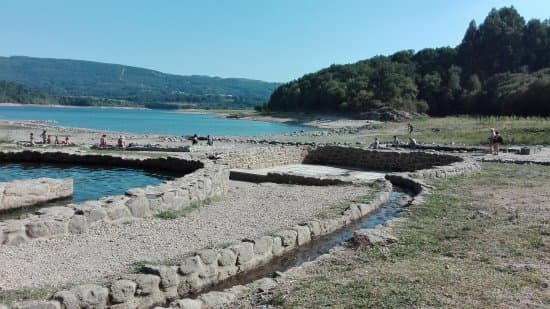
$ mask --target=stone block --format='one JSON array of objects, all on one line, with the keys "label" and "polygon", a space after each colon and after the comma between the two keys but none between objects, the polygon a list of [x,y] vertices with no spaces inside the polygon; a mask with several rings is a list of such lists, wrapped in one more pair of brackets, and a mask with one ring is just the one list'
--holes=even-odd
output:
[{"label": "stone block", "polygon": [[111,296],[111,301],[116,304],[125,303],[129,301],[134,298],[134,295],[136,291],[137,285],[134,281],[128,280],[117,280],[111,284],[110,290]]},{"label": "stone block", "polygon": [[300,246],[305,244],[311,241],[311,232],[307,226],[303,226],[297,225],[299,226],[295,226],[292,228],[297,234],[297,244]]},{"label": "stone block", "polygon": [[322,234],[321,225],[319,221],[315,220],[310,220],[312,221],[308,221],[305,225],[310,229],[311,235],[313,237],[321,236]]},{"label": "stone block", "polygon": [[387,229],[379,228],[372,229],[361,229],[354,232],[354,236],[353,238],[354,242],[358,245],[373,245],[394,243],[397,242],[397,238],[389,233]]},{"label": "stone block", "polygon": [[291,248],[296,246],[297,239],[298,233],[294,230],[284,230],[276,233],[275,234],[275,235],[280,237],[282,241],[282,245],[285,247],[289,247]]},{"label": "stone block", "polygon": [[178,269],[180,274],[185,275],[189,275],[191,274],[200,272],[202,270],[203,266],[199,256],[194,256],[186,259],[180,264]]},{"label": "stone block", "polygon": [[87,219],[85,216],[81,215],[73,215],[69,221],[68,226],[68,232],[74,234],[78,234],[83,233],[87,230],[88,226],[87,223]]},{"label": "stone block", "polygon": [[26,230],[27,234],[30,238],[34,238],[47,237],[66,234],[67,230],[67,223],[62,221],[58,221],[53,219],[45,219],[33,218],[26,224]]},{"label": "stone block", "polygon": [[198,254],[200,257],[203,264],[207,265],[216,263],[218,258],[218,253],[216,250],[210,249],[206,249],[198,252]]},{"label": "stone block", "polygon": [[79,301],[79,307],[87,309],[101,309],[106,308],[107,303],[109,294],[109,290],[104,287],[96,285],[81,285],[83,286],[78,286],[71,290]]},{"label": "stone block", "polygon": [[158,294],[160,285],[160,277],[154,275],[146,274],[138,274],[128,278],[136,282],[137,286],[136,287],[136,295],[143,296],[147,296],[153,294]]},{"label": "stone block", "polygon": [[243,264],[252,260],[254,256],[253,248],[253,244],[249,242],[241,242],[241,243],[234,245],[233,245],[228,248],[233,251],[236,255],[237,257],[237,261],[236,265],[243,265]]},{"label": "stone block", "polygon": [[253,291],[258,292],[266,292],[276,287],[277,283],[274,279],[270,278],[261,278],[249,284],[249,285]]},{"label": "stone block", "polygon": [[261,255],[263,256],[272,254],[273,240],[273,238],[269,236],[264,236],[254,240],[254,254],[257,255]]},{"label": "stone block", "polygon": [[228,249],[223,249],[219,251],[218,264],[221,266],[234,266],[236,263],[237,257],[235,253],[232,250]]},{"label": "stone block", "polygon": [[273,239],[272,254],[275,255],[279,255],[283,253],[284,252],[284,248],[282,242],[282,238],[275,236]]},{"label": "stone block", "polygon": [[116,205],[113,205],[109,207],[106,208],[107,215],[109,220],[114,221],[125,219],[132,217],[132,214],[131,214],[129,209],[125,206],[120,204]]},{"label": "stone block", "polygon": [[160,287],[164,289],[175,287],[178,285],[178,277],[177,272],[178,268],[176,267],[160,265],[147,265],[143,268],[143,272],[146,273],[156,275],[160,277]]},{"label": "stone block", "polygon": [[139,197],[132,198],[126,202],[126,205],[130,211],[131,215],[138,218],[142,218],[151,216],[151,212],[149,206],[149,200],[144,196],[137,196]]},{"label": "stone block", "polygon": [[80,308],[79,301],[75,294],[69,291],[65,290],[64,291],[60,291],[55,293],[52,298],[54,300],[58,301],[60,304],[61,309],[76,309]]},{"label": "stone block", "polygon": [[225,266],[223,267],[219,267],[217,273],[217,280],[219,281],[224,280],[232,276],[236,275],[239,270],[240,269],[236,266]]}]

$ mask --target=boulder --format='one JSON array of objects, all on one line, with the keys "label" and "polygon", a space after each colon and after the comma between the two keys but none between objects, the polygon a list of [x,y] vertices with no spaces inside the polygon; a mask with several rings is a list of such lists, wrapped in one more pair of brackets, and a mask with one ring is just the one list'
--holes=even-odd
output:
[{"label": "boulder", "polygon": [[144,196],[137,196],[139,197],[131,198],[128,202],[127,200],[126,205],[130,211],[130,212],[134,217],[141,218],[151,216],[151,212],[149,206],[149,200]]},{"label": "boulder", "polygon": [[224,306],[231,303],[236,300],[236,296],[234,294],[227,292],[210,292],[200,296],[199,298],[204,304],[207,308],[215,308]]},{"label": "boulder", "polygon": [[52,298],[52,299],[57,301],[60,303],[61,309],[76,309],[80,308],[79,305],[79,301],[75,294],[69,291],[65,290],[64,291],[60,291],[55,293]]},{"label": "boulder", "polygon": [[223,249],[219,251],[218,264],[221,266],[234,266],[236,263],[237,257],[235,253],[232,250],[228,249]]},{"label": "boulder", "polygon": [[110,288],[111,294],[111,298],[112,302],[116,304],[123,303],[130,301],[134,296],[136,290],[137,284],[130,280],[118,280],[113,282]]},{"label": "boulder", "polygon": [[201,300],[197,299],[179,299],[181,300],[176,300],[171,303],[170,304],[170,308],[185,309],[202,309],[204,304]]},{"label": "boulder", "polygon": [[96,285],[81,285],[83,286],[78,286],[71,290],[79,301],[79,307],[87,309],[101,309],[106,308],[107,303],[109,295],[109,290],[104,287]]},{"label": "boulder", "polygon": [[78,234],[83,233],[87,230],[88,226],[87,223],[87,219],[85,216],[81,215],[74,215],[69,221],[68,228],[68,232],[74,234]]},{"label": "boulder", "polygon": [[12,309],[60,309],[60,303],[54,300],[52,301],[26,301],[12,305]]}]

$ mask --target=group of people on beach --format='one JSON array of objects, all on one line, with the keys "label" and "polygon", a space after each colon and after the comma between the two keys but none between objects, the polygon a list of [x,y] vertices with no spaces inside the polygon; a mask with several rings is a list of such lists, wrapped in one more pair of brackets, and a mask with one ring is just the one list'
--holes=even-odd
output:
[{"label": "group of people on beach", "polygon": [[[41,142],[42,145],[71,145],[73,144],[70,139],[67,135],[64,140],[60,140],[58,136],[56,135],[54,140],[52,142],[52,135],[48,135],[46,129],[45,131],[44,129],[40,135],[42,141]],[[34,133],[31,132],[29,138],[30,145],[33,146],[37,144],[34,137]]]},{"label": "group of people on beach", "polygon": [[[109,147],[107,141],[107,136],[108,135],[104,134],[100,137],[100,140],[98,146],[99,149],[104,149]],[[127,147],[125,137],[122,135],[121,134],[117,140],[117,148],[124,149]]]},{"label": "group of people on beach", "polygon": [[[412,135],[414,128],[411,122],[409,122],[407,126],[407,128],[409,136],[408,138],[409,140],[408,144],[409,148],[414,149],[418,146],[418,144],[416,140]],[[380,149],[381,147],[380,141],[378,137],[375,137],[374,141],[369,145],[369,148],[374,149]],[[403,145],[399,138],[395,135],[394,134],[391,144],[392,147],[398,147],[402,145]]]}]

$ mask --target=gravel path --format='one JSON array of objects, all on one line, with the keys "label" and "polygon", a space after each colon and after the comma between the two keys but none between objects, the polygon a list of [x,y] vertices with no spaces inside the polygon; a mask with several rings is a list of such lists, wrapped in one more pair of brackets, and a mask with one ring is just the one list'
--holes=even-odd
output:
[{"label": "gravel path", "polygon": [[4,246],[0,248],[0,290],[10,290],[47,285],[58,285],[80,282],[88,282],[129,271],[132,263],[139,261],[161,261],[212,245],[237,241],[243,238],[251,238],[293,225],[312,217],[322,209],[351,199],[366,194],[366,187],[346,186],[324,187],[270,184],[254,184],[231,181],[231,189],[225,200],[211,204],[182,218],[171,220],[149,219],[126,225],[109,225],[82,235],[74,235],[56,239],[29,242],[20,246]]}]

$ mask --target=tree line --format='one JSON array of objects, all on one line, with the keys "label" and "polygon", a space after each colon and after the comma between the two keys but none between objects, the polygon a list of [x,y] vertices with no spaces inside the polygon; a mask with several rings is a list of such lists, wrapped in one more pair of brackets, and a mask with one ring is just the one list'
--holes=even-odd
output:
[{"label": "tree line", "polygon": [[456,114],[533,115],[550,116],[550,20],[533,19],[527,22],[513,6],[499,9],[493,9],[479,26],[473,20],[469,25],[461,43],[457,47],[428,48],[415,52],[411,50],[400,51],[389,56],[378,56],[352,64],[334,65],[280,86],[273,92],[267,105],[259,106],[258,110],[335,112],[360,114],[383,108],[425,113],[438,116]]}]

